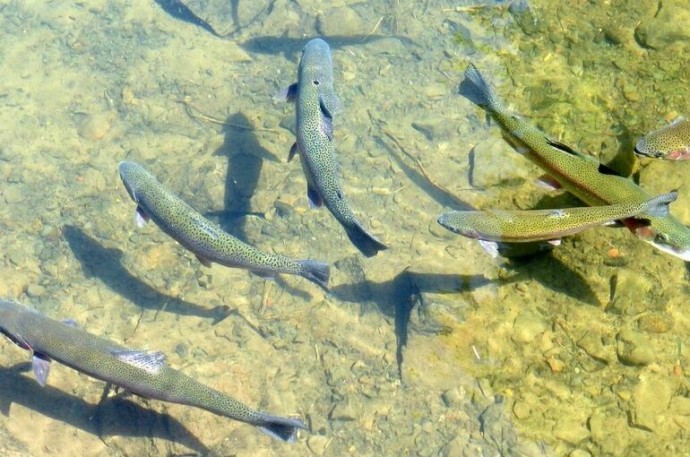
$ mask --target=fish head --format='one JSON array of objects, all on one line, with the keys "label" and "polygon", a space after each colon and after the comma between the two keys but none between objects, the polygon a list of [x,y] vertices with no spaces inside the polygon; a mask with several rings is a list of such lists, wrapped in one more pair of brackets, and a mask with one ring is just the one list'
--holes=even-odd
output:
[{"label": "fish head", "polygon": [[650,224],[645,226],[627,227],[638,237],[661,251],[679,258],[685,261],[690,261],[690,228],[684,225],[673,216],[668,216],[661,218],[650,218]]},{"label": "fish head", "polygon": [[659,158],[668,160],[681,161],[690,159],[690,120],[680,117],[670,124],[658,130],[649,133],[639,140],[635,147],[635,152],[639,155],[655,158]]},{"label": "fish head", "polygon": [[118,170],[122,181],[130,197],[134,202],[138,203],[138,199],[136,193],[136,184],[138,181],[137,177],[141,172],[145,172],[141,166],[133,162],[123,161],[118,166]]}]

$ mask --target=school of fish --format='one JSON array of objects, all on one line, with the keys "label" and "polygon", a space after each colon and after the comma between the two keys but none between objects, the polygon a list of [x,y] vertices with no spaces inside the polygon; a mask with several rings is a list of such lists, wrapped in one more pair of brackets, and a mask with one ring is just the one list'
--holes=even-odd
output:
[{"label": "school of fish", "polygon": [[[690,262],[690,229],[670,213],[669,205],[679,197],[676,190],[653,197],[627,177],[620,176],[593,158],[553,140],[527,122],[509,112],[474,64],[469,64],[458,93],[490,115],[502,130],[503,137],[517,152],[543,169],[546,174],[544,180],[573,194],[589,207],[524,210],[453,211],[439,216],[438,223],[452,232],[481,241],[485,249],[500,253],[496,243],[526,243],[542,241],[557,244],[563,238],[596,226],[616,224],[626,227],[636,236],[659,250]],[[133,350],[80,329],[74,322],[54,320],[18,303],[0,299],[0,332],[21,348],[31,352],[34,376],[41,385],[46,384],[53,360],[92,377],[144,397],[192,406],[257,427],[271,436],[286,442],[295,442],[299,430],[308,430],[307,424],[300,419],[273,415],[257,411],[226,394],[198,382],[169,366],[163,353],[156,351]],[[340,108],[334,85],[331,51],[325,40],[316,37],[305,44],[298,67],[297,81],[284,91],[284,98],[295,104],[296,140],[289,153],[288,161],[298,154],[306,182],[308,203],[311,208],[326,207],[352,244],[364,257],[371,257],[389,248],[361,223],[343,192],[341,177],[349,174],[338,165],[334,124]],[[165,233],[194,255],[207,268],[213,263],[233,268],[242,268],[263,277],[287,274],[304,278],[328,292],[331,267],[324,261],[293,258],[259,249],[227,233],[169,190],[146,167],[129,160],[119,162],[118,170],[125,189],[136,206],[135,221],[139,227],[151,220]],[[672,123],[641,138],[634,149],[638,155],[669,160],[690,160],[690,122],[680,117]],[[172,8],[167,2],[157,2]]]}]

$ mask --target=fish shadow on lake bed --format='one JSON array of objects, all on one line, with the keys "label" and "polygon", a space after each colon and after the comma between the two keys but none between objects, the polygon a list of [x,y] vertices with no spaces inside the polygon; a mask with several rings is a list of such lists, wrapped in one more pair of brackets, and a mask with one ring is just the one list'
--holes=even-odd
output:
[{"label": "fish shadow on lake bed", "polygon": [[345,284],[335,287],[332,292],[333,296],[344,301],[360,303],[369,301],[377,305],[381,313],[394,318],[394,329],[396,340],[396,356],[399,378],[403,381],[402,370],[404,350],[408,342],[410,320],[413,309],[417,306],[423,306],[422,293],[453,293],[470,291],[493,282],[482,275],[439,274],[435,273],[424,273],[405,269],[388,282],[376,283],[367,280],[353,284]]},{"label": "fish shadow on lake bed", "polygon": [[94,239],[75,226],[67,225],[63,227],[62,232],[76,258],[80,263],[86,277],[97,277],[109,288],[138,306],[153,311],[159,311],[164,307],[165,311],[182,315],[190,315],[212,319],[214,324],[219,322],[229,315],[229,310],[227,306],[221,305],[211,308],[202,306],[161,293],[132,275],[122,264],[122,252],[118,249],[110,249],[103,246]]},{"label": "fish shadow on lake bed", "polygon": [[208,455],[209,449],[202,443],[183,425],[171,416],[145,408],[132,401],[116,397],[107,399],[99,404],[91,404],[78,397],[48,385],[42,387],[33,379],[20,373],[31,369],[30,363],[21,363],[12,367],[0,367],[0,412],[5,416],[11,418],[11,407],[14,402],[40,414],[104,439],[115,436],[159,438],[178,443],[202,455]]},{"label": "fish shadow on lake bed", "polygon": [[[252,129],[250,120],[242,113],[238,112],[229,116],[226,120],[223,128],[224,138],[223,145],[213,153],[217,156],[226,156],[228,161],[225,182],[225,191],[222,211],[206,213],[210,217],[215,217],[223,230],[246,242],[245,217],[264,217],[264,212],[252,212],[251,199],[258,185],[260,175],[264,160],[279,162],[278,158],[261,146]],[[247,128],[239,127],[247,125]]]}]

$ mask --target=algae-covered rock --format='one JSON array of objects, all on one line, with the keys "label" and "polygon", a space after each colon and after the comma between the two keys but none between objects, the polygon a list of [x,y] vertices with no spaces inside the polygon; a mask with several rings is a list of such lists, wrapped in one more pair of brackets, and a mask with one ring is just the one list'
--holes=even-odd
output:
[{"label": "algae-covered rock", "polygon": [[690,5],[684,0],[676,2],[662,2],[658,11],[650,11],[648,15],[642,19],[635,31],[636,38],[642,46],[659,50],[670,47],[675,44],[680,44],[686,46],[690,37]]},{"label": "algae-covered rock", "polygon": [[620,361],[625,364],[630,365],[648,365],[656,360],[656,353],[650,341],[642,334],[628,329],[623,329],[617,336],[617,354]]}]

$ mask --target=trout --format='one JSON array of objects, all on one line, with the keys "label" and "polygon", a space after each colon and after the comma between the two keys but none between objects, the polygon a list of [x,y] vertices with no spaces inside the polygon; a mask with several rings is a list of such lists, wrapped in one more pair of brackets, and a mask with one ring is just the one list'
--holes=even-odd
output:
[{"label": "trout", "polygon": [[647,215],[662,217],[668,214],[668,205],[677,199],[677,192],[673,191],[639,204],[631,203],[600,206],[557,209],[516,211],[506,210],[474,211],[455,211],[444,214],[437,219],[440,225],[453,232],[471,238],[489,241],[515,243],[519,242],[552,241],[581,232],[589,228],[614,222],[635,216],[636,221],[643,225],[648,222],[643,218]]},{"label": "trout", "polygon": [[[518,152],[546,171],[547,175],[563,188],[574,195],[588,205],[596,206],[631,203],[638,204],[649,200],[653,197],[630,179],[620,176],[595,159],[560,143],[548,139],[545,134],[517,116],[509,112],[474,65],[470,64],[466,70],[464,80],[460,83],[459,93],[486,111],[500,126],[505,140]],[[647,216],[648,224],[642,226],[633,219],[621,220],[629,230],[639,238],[666,253],[690,262],[690,229],[671,214],[664,216]]]},{"label": "trout", "polygon": [[325,205],[337,221],[341,224],[350,240],[365,256],[371,257],[388,247],[365,229],[354,214],[342,190],[333,140],[333,115],[337,108],[338,102],[333,89],[333,74],[330,48],[326,42],[318,38],[310,41],[304,47],[298,69],[298,81],[288,88],[286,98],[296,104],[296,134],[297,138],[290,151],[288,161],[298,153],[307,182],[307,195],[310,207],[315,208]]},{"label": "trout", "polygon": [[295,442],[298,429],[307,429],[305,423],[298,419],[274,416],[256,411],[231,397],[196,381],[166,364],[164,353],[132,350],[106,339],[98,337],[79,328],[71,321],[60,322],[49,318],[36,311],[14,302],[0,300],[0,332],[21,348],[32,351],[32,368],[38,383],[43,387],[46,383],[52,360],[97,379],[125,389],[139,396],[196,407],[223,416],[255,426],[275,438],[288,442]]},{"label": "trout", "polygon": [[151,218],[158,227],[195,255],[203,265],[208,267],[214,262],[231,268],[243,268],[265,277],[273,277],[277,272],[301,276],[328,291],[329,269],[328,264],[312,260],[297,260],[277,254],[263,252],[227,233],[204,217],[186,203],[169,191],[151,174],[138,164],[130,161],[124,161],[119,164],[119,174],[132,200],[137,204],[136,213],[137,225],[142,226]]}]

